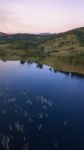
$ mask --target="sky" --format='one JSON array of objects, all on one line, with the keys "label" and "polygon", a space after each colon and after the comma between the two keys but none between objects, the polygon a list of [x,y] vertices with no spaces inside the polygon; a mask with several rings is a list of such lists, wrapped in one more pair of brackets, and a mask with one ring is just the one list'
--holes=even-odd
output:
[{"label": "sky", "polygon": [[43,33],[47,32],[54,33],[64,32],[65,31],[84,26],[84,0],[0,0],[0,32],[11,33]]}]

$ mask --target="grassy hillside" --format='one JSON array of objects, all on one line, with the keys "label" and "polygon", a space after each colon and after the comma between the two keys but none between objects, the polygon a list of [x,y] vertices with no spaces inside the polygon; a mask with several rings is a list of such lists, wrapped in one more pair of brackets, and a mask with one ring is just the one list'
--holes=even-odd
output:
[{"label": "grassy hillside", "polygon": [[39,45],[39,47],[43,47],[43,51],[44,50],[49,54],[52,56],[67,56],[72,55],[70,56],[77,55],[84,54],[84,28],[81,28],[67,32],[56,35],[54,38],[50,39]]},{"label": "grassy hillside", "polygon": [[16,59],[27,60],[36,61],[50,65],[60,70],[74,72],[80,73],[84,74],[84,27],[76,29],[67,32],[56,34],[40,34],[36,35],[32,34],[19,34],[9,35],[2,33],[0,33],[0,57],[3,59],[13,59],[18,60]]}]

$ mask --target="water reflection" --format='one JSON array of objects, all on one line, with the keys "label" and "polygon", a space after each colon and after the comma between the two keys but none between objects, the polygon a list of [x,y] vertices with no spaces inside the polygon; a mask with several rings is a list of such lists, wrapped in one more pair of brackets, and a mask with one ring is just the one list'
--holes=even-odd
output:
[{"label": "water reflection", "polygon": [[43,65],[38,63],[37,64],[37,68],[42,69],[43,69]]},{"label": "water reflection", "polygon": [[[41,64],[30,62],[24,62],[26,61],[18,62],[0,62],[0,150],[31,150],[35,149],[39,150],[48,149],[52,150],[56,149],[63,150],[61,149],[67,150],[71,150],[78,149],[81,143],[82,148],[83,146],[83,142],[84,136],[83,132],[84,126],[84,116],[83,118],[84,112],[84,76],[81,81],[81,76],[70,73],[62,72],[58,72],[57,70]],[[1,75],[2,72],[4,75],[4,79]],[[3,70],[6,71],[5,75]],[[23,64],[26,67],[22,67]]]},{"label": "water reflection", "polygon": [[23,60],[20,61],[21,64],[25,64],[27,62]]},{"label": "water reflection", "polygon": [[84,75],[76,73],[71,73],[71,77],[74,78],[74,77],[79,79],[79,78],[83,79],[82,78],[84,79]]},{"label": "water reflection", "polygon": [[[28,92],[24,91],[26,92],[21,91],[15,94],[9,87],[7,87],[5,88],[0,90],[0,115],[3,119],[2,122],[4,129],[7,128],[3,131],[0,127],[1,134],[0,135],[0,144],[1,148],[5,150],[15,149],[17,150],[17,148],[25,150],[28,150],[28,139],[31,137],[28,137],[29,131],[30,130],[28,126],[26,127],[25,123],[31,126],[32,123],[33,125],[33,130],[37,129],[35,130],[41,131],[45,125],[45,119],[47,119],[49,115],[48,116],[49,108],[52,108],[53,106],[52,100],[50,100],[42,96],[33,97],[29,91]],[[21,107],[18,103],[18,99],[20,98],[20,97],[25,99],[23,100],[25,101],[21,102]],[[39,107],[38,108],[40,107],[40,109],[39,111],[36,107],[35,109],[35,105]],[[21,121],[21,117],[24,121],[24,122]],[[4,124],[4,119],[5,121],[6,124]],[[8,119],[5,119],[6,118]],[[31,129],[32,131],[32,128]]]}]

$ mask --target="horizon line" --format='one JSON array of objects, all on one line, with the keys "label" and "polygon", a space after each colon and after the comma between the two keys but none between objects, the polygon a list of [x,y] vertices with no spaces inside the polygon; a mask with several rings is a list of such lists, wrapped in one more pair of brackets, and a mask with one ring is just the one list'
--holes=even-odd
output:
[{"label": "horizon line", "polygon": [[9,33],[1,31],[0,32],[0,33],[5,34],[11,35],[16,34],[32,34],[30,35],[34,34],[33,35],[46,34],[57,34],[64,33],[70,31],[76,30],[77,29],[84,28],[84,26],[78,26],[80,27],[72,28],[70,29],[65,31],[59,32],[55,33],[57,32],[43,32],[35,33],[23,32],[19,32]]}]

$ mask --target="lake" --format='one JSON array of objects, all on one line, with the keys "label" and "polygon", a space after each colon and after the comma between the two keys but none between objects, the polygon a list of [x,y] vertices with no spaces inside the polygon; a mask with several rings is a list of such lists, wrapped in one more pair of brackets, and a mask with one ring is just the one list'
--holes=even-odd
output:
[{"label": "lake", "polygon": [[0,61],[0,150],[56,150],[54,149],[61,150],[84,150],[84,76],[68,73],[60,72],[48,66],[30,62],[18,61],[5,61],[7,62]]}]

